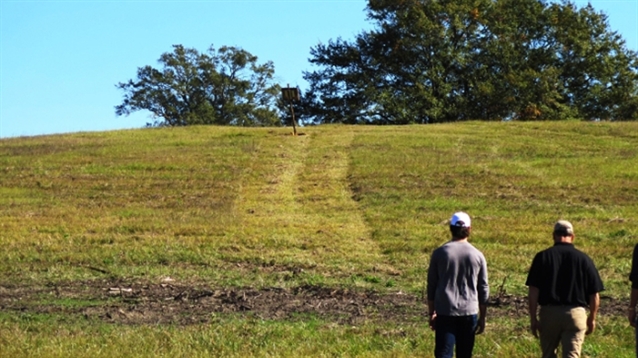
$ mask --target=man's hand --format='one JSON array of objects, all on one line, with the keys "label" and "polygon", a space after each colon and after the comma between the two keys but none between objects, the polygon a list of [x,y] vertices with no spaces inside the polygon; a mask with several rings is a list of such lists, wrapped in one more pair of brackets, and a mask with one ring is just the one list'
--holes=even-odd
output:
[{"label": "man's hand", "polygon": [[636,327],[636,312],[635,308],[629,308],[628,311],[627,317],[631,326],[634,327]]},{"label": "man's hand", "polygon": [[485,318],[486,317],[481,317],[478,319],[477,326],[475,332],[476,335],[480,334],[484,332],[486,323]]},{"label": "man's hand", "polygon": [[539,337],[540,328],[540,324],[536,317],[532,317],[530,320],[530,329],[532,334],[537,338]]},{"label": "man's hand", "polygon": [[594,332],[596,328],[596,317],[598,310],[600,306],[600,298],[599,293],[596,293],[589,296],[589,308],[590,312],[587,321],[587,327],[586,336]]},{"label": "man's hand", "polygon": [[528,295],[529,312],[530,322],[530,329],[532,334],[537,338],[540,331],[540,325],[537,318],[538,299],[540,293],[538,288],[534,286],[529,286]]},{"label": "man's hand", "polygon": [[435,326],[436,322],[435,321],[437,316],[436,312],[432,312],[429,316],[429,324],[430,328],[434,331],[435,330]]},{"label": "man's hand", "polygon": [[586,335],[588,335],[594,332],[596,327],[596,323],[595,316],[590,314],[587,320],[587,328]]}]

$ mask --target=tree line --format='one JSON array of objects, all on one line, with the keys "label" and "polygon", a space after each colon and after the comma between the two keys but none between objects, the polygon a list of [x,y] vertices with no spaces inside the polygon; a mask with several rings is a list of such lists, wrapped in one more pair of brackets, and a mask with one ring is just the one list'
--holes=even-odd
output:
[{"label": "tree line", "polygon": [[[302,73],[309,86],[293,109],[303,123],[392,124],[435,123],[471,120],[552,120],[569,119],[600,120],[638,120],[638,54],[628,49],[620,35],[610,30],[606,15],[597,11],[590,5],[580,8],[567,0],[559,3],[540,0],[369,0],[365,11],[374,28],[359,33],[351,42],[338,38],[311,48],[309,60],[315,70]],[[205,54],[176,44],[171,52],[160,56],[160,69],[147,66],[138,69],[137,79],[116,85],[124,92],[124,102],[116,107],[116,114],[125,115],[138,110],[149,110],[157,120],[154,125],[217,124],[251,126],[282,125],[290,122],[289,113],[280,95],[280,86],[274,82],[274,66],[271,61],[259,65],[257,57],[238,47],[210,48]]]}]

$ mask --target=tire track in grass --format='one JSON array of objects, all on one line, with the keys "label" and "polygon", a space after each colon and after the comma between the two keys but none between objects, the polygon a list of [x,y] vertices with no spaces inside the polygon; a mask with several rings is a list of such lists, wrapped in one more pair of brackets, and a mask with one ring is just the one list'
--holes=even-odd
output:
[{"label": "tire track in grass", "polygon": [[396,270],[387,265],[377,243],[371,237],[371,232],[356,201],[353,200],[353,194],[349,185],[348,175],[351,162],[350,149],[356,133],[350,128],[337,126],[335,127],[324,127],[311,136],[311,144],[308,149],[303,169],[299,174],[298,203],[302,206],[306,221],[311,224],[313,230],[307,238],[315,253],[322,261],[331,265],[342,274],[350,275],[354,273],[366,275],[367,279],[375,280],[375,271],[396,274]]},{"label": "tire track in grass", "polygon": [[340,128],[323,127],[319,129],[305,128],[306,135],[297,137],[281,136],[265,139],[256,151],[251,167],[246,169],[234,210],[238,224],[227,231],[226,255],[232,259],[264,266],[283,266],[319,272],[324,276],[341,277],[356,274],[373,276],[378,271],[395,274],[396,270],[386,264],[377,244],[373,240],[357,203],[353,200],[347,177],[350,163],[349,148],[355,136],[353,131]]},{"label": "tire track in grass", "polygon": [[296,176],[307,154],[308,136],[293,137],[278,131],[269,131],[268,135],[261,137],[258,143],[253,150],[253,156],[244,170],[233,209],[234,224],[225,231],[225,243],[222,248],[222,259],[260,266],[271,266],[294,262],[299,260],[297,251],[299,231],[298,223],[303,222],[303,215],[295,200],[293,187],[296,181]]}]

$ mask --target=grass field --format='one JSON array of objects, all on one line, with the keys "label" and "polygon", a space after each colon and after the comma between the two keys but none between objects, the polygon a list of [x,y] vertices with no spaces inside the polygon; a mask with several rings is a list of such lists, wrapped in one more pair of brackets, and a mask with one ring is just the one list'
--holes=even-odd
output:
[{"label": "grass field", "polygon": [[427,326],[423,299],[426,269],[431,251],[449,239],[446,221],[455,210],[466,210],[473,218],[472,241],[487,257],[493,299],[486,332],[478,338],[475,357],[538,357],[539,344],[527,330],[525,276],[534,253],[551,245],[551,225],[561,217],[575,225],[576,246],[593,257],[605,284],[598,330],[585,340],[585,357],[630,357],[633,353],[633,332],[622,317],[628,301],[631,251],[638,240],[638,123],[591,123],[567,121],[517,123],[466,123],[419,126],[323,126],[302,128],[303,134],[294,138],[286,128],[188,127],[85,133],[0,140],[0,337],[0,357],[177,357],[232,356],[403,357],[433,355],[433,334]]}]

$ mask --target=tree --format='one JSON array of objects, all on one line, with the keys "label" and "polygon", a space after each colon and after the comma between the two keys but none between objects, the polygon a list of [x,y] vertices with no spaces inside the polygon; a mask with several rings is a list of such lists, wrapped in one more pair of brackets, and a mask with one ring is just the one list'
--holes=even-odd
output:
[{"label": "tree", "polygon": [[123,83],[119,83],[115,86],[125,92],[123,103],[115,107],[116,115],[126,115],[139,110],[149,110],[157,121],[153,125],[180,126],[199,124],[209,124],[251,126],[281,125],[275,106],[280,87],[273,83],[274,69],[272,62],[257,64],[257,57],[240,48],[223,46],[217,51],[211,46],[207,53],[200,53],[194,49],[186,48],[181,45],[173,45],[173,52],[162,54],[158,61],[161,65],[160,70],[149,66],[138,68],[137,79]]},{"label": "tree", "polygon": [[526,120],[576,118],[593,119],[638,119],[638,55],[626,48],[620,36],[608,29],[607,18],[589,6],[579,9],[569,2],[549,3],[542,0],[369,0],[367,10],[369,19],[376,24],[375,29],[359,34],[352,43],[338,39],[312,48],[310,62],[319,68],[303,75],[311,86],[305,97],[313,101],[306,107],[308,115],[314,123],[336,122],[393,124],[446,122],[472,119],[493,120],[511,119]]}]

